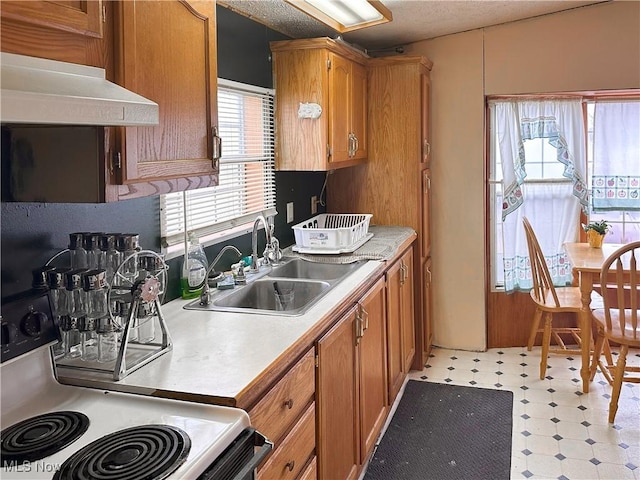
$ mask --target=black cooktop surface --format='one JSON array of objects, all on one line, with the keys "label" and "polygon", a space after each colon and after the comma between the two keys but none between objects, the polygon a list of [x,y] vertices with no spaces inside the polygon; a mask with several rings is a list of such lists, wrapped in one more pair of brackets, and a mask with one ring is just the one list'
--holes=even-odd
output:
[{"label": "black cooktop surface", "polygon": [[76,452],[64,462],[54,476],[54,480],[160,480],[167,477],[186,461],[191,445],[191,441],[187,433],[178,428],[167,425],[142,425],[118,431],[97,439]]},{"label": "black cooktop surface", "polygon": [[90,422],[88,417],[82,413],[73,411],[59,411],[31,417],[2,430],[1,435],[1,457],[3,466],[16,465],[45,458],[61,450],[81,436],[88,429]]}]

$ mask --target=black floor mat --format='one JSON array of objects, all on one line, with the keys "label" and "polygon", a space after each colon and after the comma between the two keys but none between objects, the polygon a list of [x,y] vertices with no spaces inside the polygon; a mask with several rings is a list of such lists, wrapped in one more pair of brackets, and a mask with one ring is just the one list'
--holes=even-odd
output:
[{"label": "black floor mat", "polygon": [[440,384],[410,380],[387,429],[368,467],[364,480],[414,479],[419,480],[435,479],[439,480],[460,479],[501,480],[510,478],[513,393],[508,391]]}]

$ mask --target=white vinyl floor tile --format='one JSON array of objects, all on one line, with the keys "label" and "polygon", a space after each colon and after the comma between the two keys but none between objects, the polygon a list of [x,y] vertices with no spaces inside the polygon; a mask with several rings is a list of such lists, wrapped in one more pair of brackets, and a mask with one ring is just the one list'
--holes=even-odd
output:
[{"label": "white vinyl floor tile", "polygon": [[[590,393],[583,394],[580,374],[581,358],[577,355],[550,354],[544,378],[539,379],[540,347],[535,347],[530,353],[524,348],[491,349],[486,352],[469,352],[434,347],[432,354],[423,370],[410,372],[409,378],[423,381],[508,390],[514,392],[511,479],[595,480],[608,479],[640,480],[640,384],[623,384],[615,424],[607,422],[611,388],[599,370],[590,386]],[[628,355],[628,364],[640,365],[640,351],[632,350]]]}]

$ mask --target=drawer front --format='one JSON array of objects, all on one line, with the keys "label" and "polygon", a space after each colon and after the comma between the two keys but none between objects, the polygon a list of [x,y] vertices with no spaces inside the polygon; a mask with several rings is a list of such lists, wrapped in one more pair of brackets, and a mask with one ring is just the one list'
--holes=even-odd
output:
[{"label": "drawer front", "polygon": [[304,414],[300,420],[271,455],[263,466],[258,470],[257,475],[258,480],[270,480],[274,479],[285,480],[289,480],[296,479],[303,470],[309,459],[313,454],[315,446],[315,403],[312,403]]},{"label": "drawer front", "polygon": [[279,441],[297,418],[301,415],[304,409],[313,398],[315,390],[315,361],[313,348],[276,384],[276,385],[250,412],[251,423],[254,427],[274,443]]},{"label": "drawer front", "polygon": [[317,463],[316,458],[318,458],[314,456],[312,460],[302,473],[299,480],[317,480]]}]

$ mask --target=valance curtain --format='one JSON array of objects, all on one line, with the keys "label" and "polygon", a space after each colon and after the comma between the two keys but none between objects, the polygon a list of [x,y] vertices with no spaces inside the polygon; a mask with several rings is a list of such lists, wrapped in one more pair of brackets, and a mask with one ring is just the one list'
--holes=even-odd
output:
[{"label": "valance curtain", "polygon": [[592,187],[592,206],[594,211],[621,210],[629,210],[640,211],[640,100],[626,102],[606,101],[596,101],[594,113],[593,164]]},{"label": "valance curtain", "polygon": [[[530,290],[532,284],[526,240],[521,218],[526,215],[535,230],[555,284],[561,286],[571,282],[571,268],[562,247],[563,242],[578,240],[578,220],[581,207],[585,212],[588,205],[588,192],[585,181],[585,136],[581,100],[565,100],[517,101],[497,101],[492,104],[497,142],[497,153],[501,157],[504,191],[504,198],[502,208],[504,253],[503,257],[505,291]],[[539,159],[527,158],[525,141],[543,139],[555,148],[555,160],[563,165],[562,178],[527,178],[527,163]]]}]

